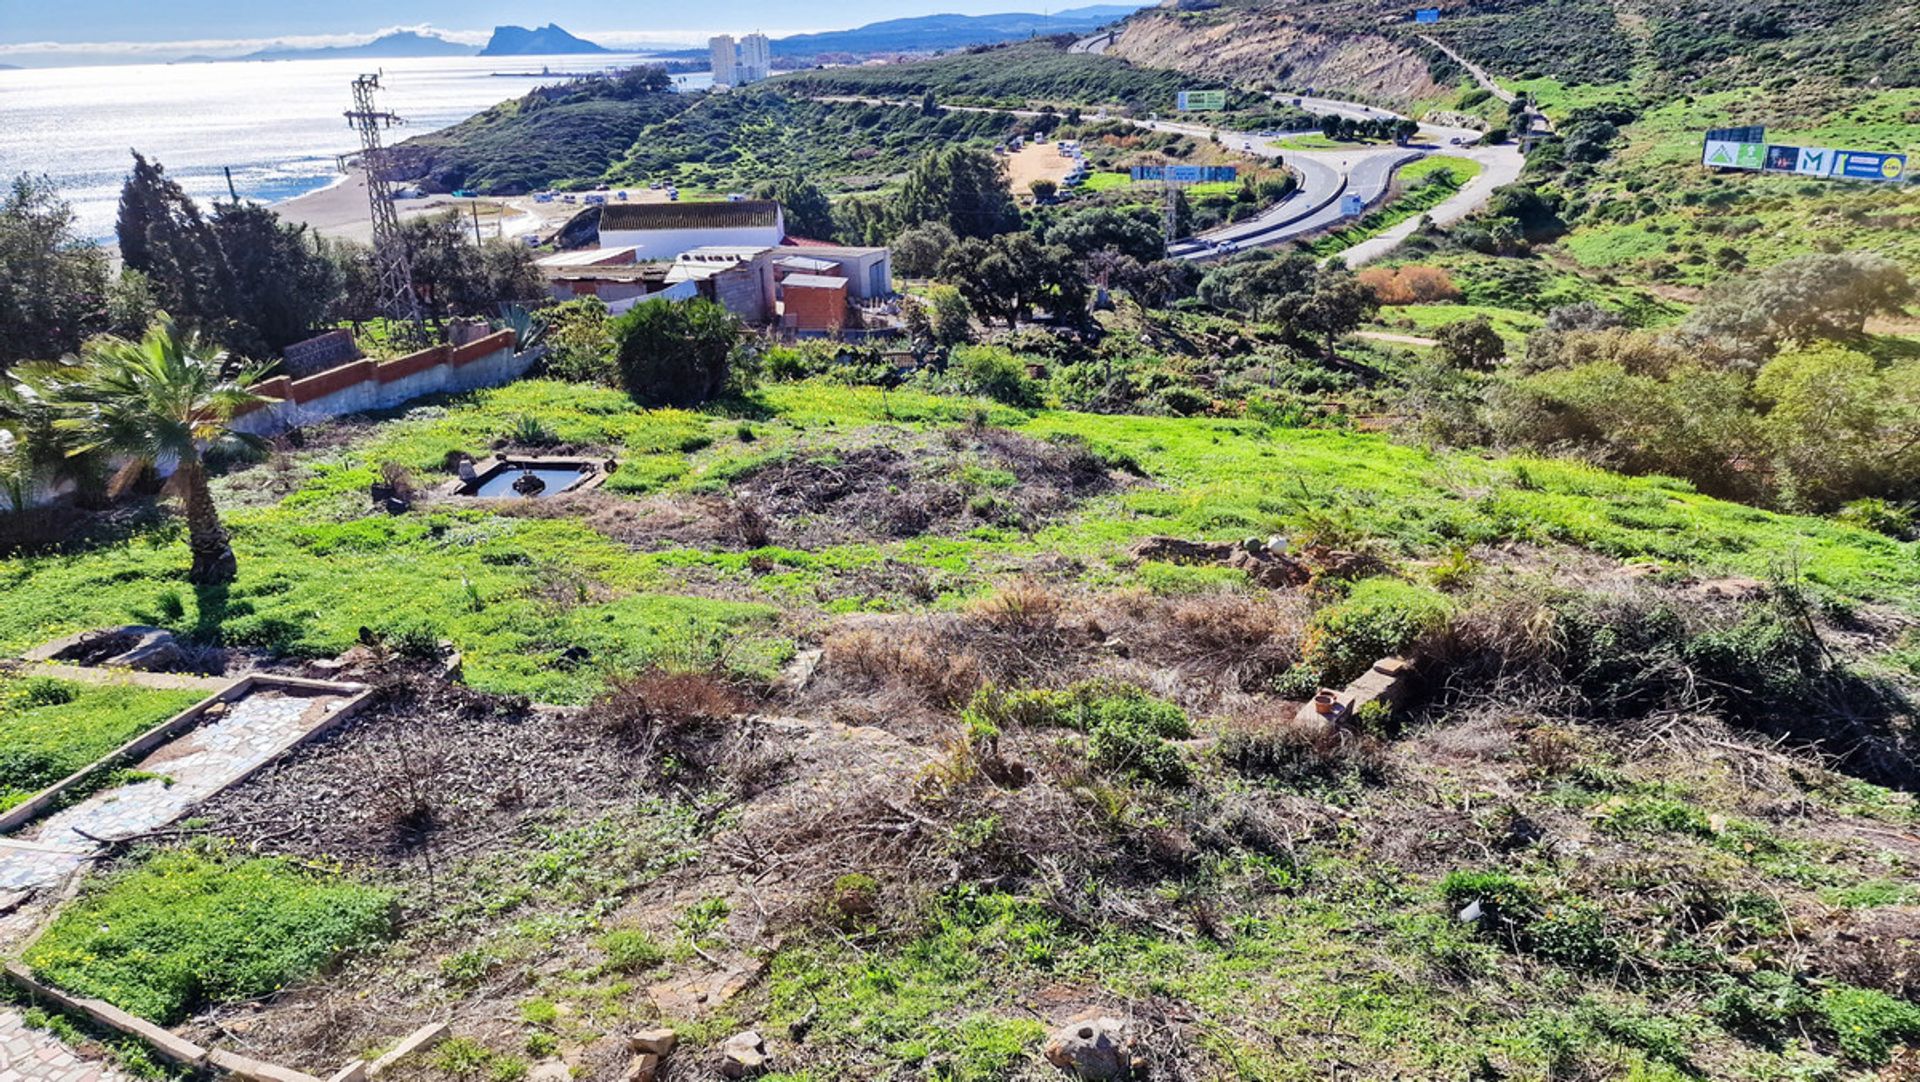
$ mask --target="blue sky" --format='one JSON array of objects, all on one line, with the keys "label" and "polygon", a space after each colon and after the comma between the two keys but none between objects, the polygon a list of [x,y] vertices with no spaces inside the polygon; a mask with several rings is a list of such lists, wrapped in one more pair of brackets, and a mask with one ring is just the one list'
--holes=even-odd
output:
[{"label": "blue sky", "polygon": [[1078,7],[1097,0],[844,0],[825,5],[763,0],[704,0],[694,3],[660,0],[570,0],[565,4],[513,2],[509,0],[69,0],[0,0],[0,61],[43,63],[61,55],[108,54],[119,56],[219,52],[278,41],[304,45],[341,44],[396,27],[429,27],[459,39],[482,41],[495,24],[540,25],[556,21],[572,32],[611,44],[698,40],[713,32],[762,30],[773,33],[845,28],[889,18],[944,12],[976,14]]}]

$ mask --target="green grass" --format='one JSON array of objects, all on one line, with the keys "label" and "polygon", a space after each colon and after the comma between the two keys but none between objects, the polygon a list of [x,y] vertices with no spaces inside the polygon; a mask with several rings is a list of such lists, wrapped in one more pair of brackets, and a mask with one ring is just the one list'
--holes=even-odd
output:
[{"label": "green grass", "polygon": [[[760,396],[753,443],[740,443],[733,415],[638,409],[616,392],[528,380],[444,407],[422,407],[384,425],[365,444],[320,458],[304,486],[272,507],[230,511],[241,576],[228,590],[194,590],[184,583],[188,552],[178,531],[163,530],[77,554],[0,560],[0,649],[16,651],[59,633],[133,621],[158,624],[211,641],[321,656],[346,648],[366,628],[427,625],[459,646],[475,687],[573,703],[593,694],[607,673],[653,662],[726,666],[767,677],[793,650],[780,614],[795,607],[833,612],[914,604],[858,586],[862,573],[892,563],[920,569],[934,586],[936,606],[976,595],[1046,551],[1082,560],[1090,585],[1145,584],[1148,575],[1120,561],[1127,545],[1152,533],[1216,539],[1314,530],[1413,556],[1503,539],[1578,546],[1620,559],[1650,559],[1701,571],[1761,575],[1795,569],[1816,589],[1841,598],[1894,601],[1920,612],[1920,570],[1908,544],[1818,518],[1776,515],[1705,497],[1669,478],[1628,478],[1571,463],[1428,453],[1370,433],[1268,428],[1252,421],[1025,412],[968,399],[813,382],[771,386]],[[984,526],[967,534],[748,552],[674,547],[635,552],[574,519],[539,520],[461,506],[396,517],[370,514],[364,492],[381,460],[428,470],[451,448],[484,449],[523,415],[536,414],[564,440],[620,456],[613,494],[720,492],[739,473],[796,449],[839,445],[873,427],[945,428],[976,415],[1037,437],[1072,436],[1139,463],[1152,480],[1094,500],[1031,536]],[[576,645],[590,656],[575,666],[561,660]]]},{"label": "green grass", "polygon": [[1357,150],[1388,145],[1388,141],[1363,139],[1349,140],[1333,139],[1321,134],[1302,134],[1279,140],[1274,144],[1283,149],[1307,151],[1318,150]]},{"label": "green grass", "polygon": [[15,806],[50,785],[65,778],[205,697],[203,692],[144,689],[130,685],[94,685],[48,679],[0,676],[0,811]]},{"label": "green grass", "polygon": [[1457,192],[1459,188],[1482,171],[1481,164],[1470,159],[1443,155],[1433,155],[1411,163],[1398,171],[1398,192],[1383,205],[1369,212],[1353,225],[1328,234],[1312,243],[1309,249],[1317,255],[1330,256],[1346,250],[1438,205]]},{"label": "green grass", "polygon": [[1089,192],[1097,193],[1115,190],[1129,186],[1133,183],[1130,173],[1120,172],[1093,172],[1088,175],[1082,189]]},{"label": "green grass", "polygon": [[283,859],[246,859],[205,849],[163,852],[112,878],[64,909],[24,958],[37,975],[68,991],[104,1000],[161,1024],[174,1024],[206,1004],[246,1001],[272,993],[318,972],[346,950],[377,940],[387,932],[390,894],[314,873]]}]

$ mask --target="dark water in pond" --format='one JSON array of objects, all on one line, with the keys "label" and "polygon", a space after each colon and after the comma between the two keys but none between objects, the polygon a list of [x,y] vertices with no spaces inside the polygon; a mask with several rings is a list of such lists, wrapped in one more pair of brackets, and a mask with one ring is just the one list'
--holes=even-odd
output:
[{"label": "dark water in pond", "polygon": [[557,495],[580,482],[585,476],[577,468],[565,467],[536,467],[530,471],[546,483],[546,489],[527,498],[514,490],[513,485],[526,471],[519,468],[505,469],[484,481],[477,492],[471,494],[476,498],[491,499],[540,498]]}]

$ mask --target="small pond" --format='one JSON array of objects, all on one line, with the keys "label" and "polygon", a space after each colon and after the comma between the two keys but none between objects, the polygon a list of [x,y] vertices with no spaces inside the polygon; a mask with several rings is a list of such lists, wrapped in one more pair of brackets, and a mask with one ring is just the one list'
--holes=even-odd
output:
[{"label": "small pond", "polygon": [[[602,478],[600,469],[587,462],[519,462],[510,460],[495,465],[461,488],[460,495],[481,499],[534,499],[545,498],[576,490]],[[531,493],[517,487],[528,474],[542,483],[542,487]]]}]

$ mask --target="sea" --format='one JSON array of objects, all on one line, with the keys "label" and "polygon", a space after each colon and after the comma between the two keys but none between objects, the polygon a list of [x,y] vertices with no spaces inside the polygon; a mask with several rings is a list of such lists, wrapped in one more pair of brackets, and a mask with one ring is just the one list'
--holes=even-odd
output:
[{"label": "sea", "polygon": [[[377,71],[382,75],[381,107],[402,117],[407,125],[388,134],[392,141],[445,127],[543,84],[577,74],[631,67],[648,59],[643,55],[218,62],[0,70],[0,184],[22,173],[48,176],[74,208],[80,234],[103,243],[112,242],[118,197],[135,149],[164,165],[168,174],[203,204],[228,195],[226,169],[240,197],[271,204],[338,182],[341,156],[359,150],[359,140],[344,118],[356,76]],[[711,85],[710,74],[676,75],[677,86],[691,90]]]}]

